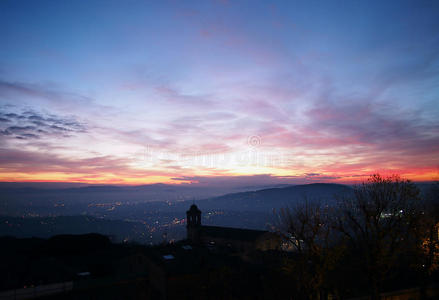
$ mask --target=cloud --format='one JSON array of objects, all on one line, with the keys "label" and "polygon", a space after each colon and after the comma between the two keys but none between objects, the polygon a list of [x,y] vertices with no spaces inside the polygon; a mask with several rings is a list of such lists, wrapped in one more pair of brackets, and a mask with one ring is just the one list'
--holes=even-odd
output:
[{"label": "cloud", "polygon": [[331,181],[335,182],[342,178],[348,181],[353,181],[351,176],[334,176],[322,174],[311,176],[304,174],[285,176],[277,176],[273,174],[259,174],[257,175],[251,175],[235,176],[231,175],[209,176],[184,176],[171,178],[172,180],[186,182],[188,182],[194,185],[216,187],[250,187],[280,185],[289,184],[293,185],[298,184],[303,184],[319,182],[326,182]]},{"label": "cloud", "polygon": [[399,109],[397,105],[373,103],[338,104],[325,102],[320,102],[307,112],[309,118],[311,122],[309,126],[305,128],[304,133],[307,131],[319,133],[322,137],[326,136],[333,137],[335,141],[349,145],[362,145],[375,147],[375,149],[393,151],[395,150],[402,151],[406,150],[414,153],[424,150],[425,146],[429,146],[430,150],[439,150],[439,122],[434,120],[429,121],[424,119],[415,111],[406,111]]},{"label": "cloud", "polygon": [[[20,115],[15,118],[25,118],[30,117],[14,111],[17,107],[23,109],[24,112],[26,108],[36,108],[40,111],[47,110],[56,114],[64,114],[68,113],[78,115],[83,118],[104,119],[109,117],[114,118],[124,113],[124,111],[109,105],[105,105],[97,103],[94,98],[89,97],[67,89],[60,85],[53,83],[38,84],[34,83],[6,80],[0,79],[0,100],[4,105],[0,109],[5,110],[9,110],[11,115],[9,117],[13,118],[17,113]],[[34,116],[34,121],[38,121],[38,116]]]},{"label": "cloud", "polygon": [[311,177],[319,176],[322,174],[318,173],[307,173],[304,175]]},{"label": "cloud", "polygon": [[216,102],[211,99],[212,95],[187,94],[180,91],[168,85],[162,85],[155,88],[155,92],[159,95],[169,103],[174,105],[183,106],[193,106],[198,108],[207,107],[211,108],[216,106]]},{"label": "cloud", "polygon": [[72,108],[76,106],[85,106],[94,101],[90,98],[84,96],[69,92],[62,91],[55,87],[21,82],[13,82],[0,80],[0,98],[7,99],[14,99],[15,104],[18,101],[27,103],[28,99],[39,99],[47,102],[56,107],[61,107],[65,109]]},{"label": "cloud", "polygon": [[91,178],[96,178],[104,181],[110,178],[117,181],[122,182],[129,179],[147,180],[149,176],[165,176],[169,177],[173,176],[169,172],[154,170],[137,169],[131,166],[133,162],[133,158],[125,158],[108,155],[104,156],[97,156],[85,158],[75,158],[64,156],[50,152],[38,152],[15,149],[0,148],[0,166],[1,164],[0,177],[4,178],[3,174],[7,174],[7,176],[11,176],[11,174],[20,175],[24,177],[31,175],[46,174],[55,174],[58,181],[67,180],[74,180],[76,178],[82,178],[86,181]]},{"label": "cloud", "polygon": [[225,186],[229,187],[248,186],[266,185],[279,184],[294,184],[296,181],[296,177],[285,177],[274,176],[270,174],[258,174],[260,175],[237,176],[230,175],[220,176],[189,176],[173,177],[172,180],[178,181],[189,182],[194,185],[218,187]]},{"label": "cloud", "polygon": [[87,131],[85,124],[77,121],[74,116],[65,117],[52,114],[41,113],[34,111],[27,110],[17,113],[13,113],[5,111],[5,108],[0,108],[0,119],[5,119],[0,125],[0,135],[13,137],[19,139],[35,139],[49,137],[70,137],[72,134],[83,133]]},{"label": "cloud", "polygon": [[[439,69],[436,67],[439,60],[439,39],[433,39],[423,43],[422,47],[419,45],[412,45],[408,48],[398,50],[406,55],[407,59],[386,69],[376,76],[377,85],[383,90],[394,86],[400,86],[404,84],[411,84],[414,82],[419,82],[437,78],[439,74]],[[417,52],[418,56],[413,54]]]}]

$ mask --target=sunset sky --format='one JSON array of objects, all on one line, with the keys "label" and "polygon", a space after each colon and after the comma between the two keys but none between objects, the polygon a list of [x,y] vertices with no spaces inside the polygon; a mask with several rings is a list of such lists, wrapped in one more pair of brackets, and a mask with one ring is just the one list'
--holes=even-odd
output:
[{"label": "sunset sky", "polygon": [[176,1],[49,1],[1,0],[0,5],[0,181],[49,181],[122,184],[239,182],[243,184],[326,182],[355,182],[373,173],[396,174],[418,181],[439,180],[439,1],[236,1],[232,0]]}]

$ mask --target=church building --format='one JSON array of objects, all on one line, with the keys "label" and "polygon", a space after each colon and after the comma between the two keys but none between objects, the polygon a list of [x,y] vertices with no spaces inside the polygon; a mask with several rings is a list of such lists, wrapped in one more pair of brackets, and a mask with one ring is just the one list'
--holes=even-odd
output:
[{"label": "church building", "polygon": [[201,224],[201,212],[194,203],[187,212],[187,239],[194,244],[198,244],[205,245],[217,248],[227,249],[239,252],[244,253],[256,250],[260,250],[264,251],[269,250],[276,250],[280,249],[280,240],[279,236],[272,232],[267,231],[215,226],[206,226]]}]

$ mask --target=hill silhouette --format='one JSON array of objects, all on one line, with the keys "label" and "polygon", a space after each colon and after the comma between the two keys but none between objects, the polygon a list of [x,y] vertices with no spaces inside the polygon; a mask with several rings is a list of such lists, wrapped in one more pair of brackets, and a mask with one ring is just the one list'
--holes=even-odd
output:
[{"label": "hill silhouette", "polygon": [[271,210],[294,205],[299,202],[308,201],[312,202],[317,201],[330,205],[336,203],[336,195],[351,195],[353,191],[351,187],[345,185],[322,183],[316,183],[314,184],[298,185],[279,188],[272,188],[246,192],[234,193],[199,201],[197,202],[200,208],[206,210],[215,209],[219,209],[235,211],[260,212],[270,212]]}]

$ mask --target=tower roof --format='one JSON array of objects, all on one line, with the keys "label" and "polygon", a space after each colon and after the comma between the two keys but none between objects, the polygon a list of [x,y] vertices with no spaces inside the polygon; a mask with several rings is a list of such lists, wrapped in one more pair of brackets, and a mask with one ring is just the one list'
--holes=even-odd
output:
[{"label": "tower roof", "polygon": [[200,212],[201,214],[201,212],[195,204],[192,204],[188,212],[195,213],[193,212],[197,213]]}]

